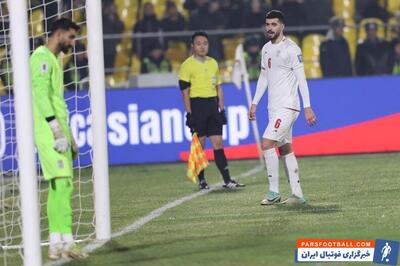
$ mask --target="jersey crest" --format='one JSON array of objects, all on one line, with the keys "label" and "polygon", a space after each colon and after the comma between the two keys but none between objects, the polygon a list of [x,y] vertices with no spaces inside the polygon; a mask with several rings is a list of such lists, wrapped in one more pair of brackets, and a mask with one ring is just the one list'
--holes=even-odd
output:
[{"label": "jersey crest", "polygon": [[41,72],[45,74],[46,73],[48,73],[48,63],[46,62],[42,62],[40,66],[40,68]]}]

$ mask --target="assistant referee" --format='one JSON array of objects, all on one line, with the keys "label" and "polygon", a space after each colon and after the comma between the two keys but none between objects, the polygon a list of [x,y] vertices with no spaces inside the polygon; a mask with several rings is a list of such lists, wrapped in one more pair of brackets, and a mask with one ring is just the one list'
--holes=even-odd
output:
[{"label": "assistant referee", "polygon": [[[179,74],[179,85],[182,93],[185,109],[187,113],[186,118],[186,125],[190,128],[191,132],[197,132],[201,144],[204,149],[205,143],[205,138],[208,137],[212,144],[214,151],[214,156],[216,164],[224,180],[223,188],[229,188],[244,187],[245,185],[231,179],[227,161],[224,151],[222,136],[222,131],[223,125],[227,123],[224,107],[223,94],[222,90],[220,86],[221,82],[218,65],[215,59],[207,56],[209,48],[209,44],[208,35],[204,32],[196,32],[192,35],[191,42],[191,46],[193,54],[182,63]],[[205,179],[204,170],[198,176],[200,189],[210,189]]]}]

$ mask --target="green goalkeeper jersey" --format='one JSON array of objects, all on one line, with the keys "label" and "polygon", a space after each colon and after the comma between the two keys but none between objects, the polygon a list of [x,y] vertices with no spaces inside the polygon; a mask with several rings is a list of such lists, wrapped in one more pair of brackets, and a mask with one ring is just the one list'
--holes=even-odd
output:
[{"label": "green goalkeeper jersey", "polygon": [[67,123],[68,119],[68,114],[67,107],[64,98],[63,70],[60,62],[54,54],[45,46],[41,46],[35,50],[31,56],[30,61],[32,76],[32,87],[33,109],[35,124],[35,133],[37,134],[47,130],[48,124],[45,118],[55,116],[62,127],[65,134],[68,136],[69,132]]}]

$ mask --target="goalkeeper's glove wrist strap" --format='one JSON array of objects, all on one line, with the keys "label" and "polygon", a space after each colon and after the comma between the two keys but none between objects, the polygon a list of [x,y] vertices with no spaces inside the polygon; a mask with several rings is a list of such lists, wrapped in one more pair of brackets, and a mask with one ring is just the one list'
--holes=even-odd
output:
[{"label": "goalkeeper's glove wrist strap", "polygon": [[45,118],[48,123],[49,121],[49,123],[57,118],[54,116],[50,116]]}]

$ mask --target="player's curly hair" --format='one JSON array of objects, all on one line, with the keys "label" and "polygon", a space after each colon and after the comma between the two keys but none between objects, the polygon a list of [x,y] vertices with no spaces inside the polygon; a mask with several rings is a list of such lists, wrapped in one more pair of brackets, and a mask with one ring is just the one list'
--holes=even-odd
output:
[{"label": "player's curly hair", "polygon": [[269,11],[266,15],[266,19],[270,19],[277,18],[281,23],[285,24],[285,20],[284,15],[281,11],[277,10],[273,10]]}]

